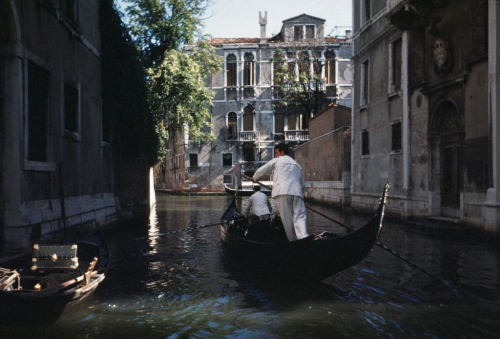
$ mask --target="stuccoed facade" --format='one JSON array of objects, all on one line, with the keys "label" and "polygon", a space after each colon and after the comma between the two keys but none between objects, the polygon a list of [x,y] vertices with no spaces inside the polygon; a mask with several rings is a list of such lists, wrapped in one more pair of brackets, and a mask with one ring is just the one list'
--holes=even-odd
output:
[{"label": "stuccoed facade", "polygon": [[499,93],[498,80],[499,2],[494,0],[483,1],[355,0],[353,4],[354,84],[353,104],[351,201],[354,208],[371,208],[376,205],[379,193],[386,181],[393,183],[387,210],[405,217],[420,216],[434,217],[465,222],[492,230],[498,230],[500,199],[500,161],[498,137],[500,131],[498,101]]},{"label": "stuccoed facade", "polygon": [[114,190],[113,161],[110,144],[103,139],[101,84],[100,35],[98,21],[99,1],[11,0],[0,0],[0,158],[1,162],[0,187],[0,251],[14,251],[29,250],[30,241],[36,240],[44,235],[76,224],[105,222],[116,217],[118,205]]},{"label": "stuccoed facade", "polygon": [[[211,39],[211,44],[216,47],[216,53],[223,58],[222,71],[207,79],[206,86],[215,92],[214,106],[212,110],[212,132],[216,139],[211,142],[186,142],[186,173],[185,190],[208,191],[224,191],[223,183],[233,186],[233,177],[229,174],[223,175],[239,162],[245,174],[251,176],[256,169],[273,158],[275,142],[287,142],[293,147],[305,142],[309,139],[308,130],[308,121],[304,121],[304,113],[298,110],[292,112],[275,109],[275,105],[279,100],[277,88],[274,78],[273,56],[278,49],[287,53],[287,62],[292,69],[298,67],[293,62],[299,50],[309,53],[313,50],[320,52],[322,85],[322,90],[326,91],[325,105],[332,101],[347,106],[351,106],[352,78],[352,69],[350,59],[352,55],[351,44],[349,37],[325,37],[324,26],[325,20],[304,14],[285,20],[280,33],[270,38],[266,37],[267,14],[259,13],[259,22],[261,30],[260,38]],[[313,71],[312,60],[309,68]]]}]

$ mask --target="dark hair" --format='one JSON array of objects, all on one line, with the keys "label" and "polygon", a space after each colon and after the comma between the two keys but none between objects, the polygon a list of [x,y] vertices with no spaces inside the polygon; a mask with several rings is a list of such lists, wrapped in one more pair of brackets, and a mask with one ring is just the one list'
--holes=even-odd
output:
[{"label": "dark hair", "polygon": [[254,185],[253,187],[253,191],[260,191],[260,189],[261,189],[259,185]]},{"label": "dark hair", "polygon": [[283,143],[282,143],[275,145],[275,149],[278,149],[279,152],[283,152],[282,151],[286,154],[284,155],[289,155],[290,151],[290,150],[287,144]]}]

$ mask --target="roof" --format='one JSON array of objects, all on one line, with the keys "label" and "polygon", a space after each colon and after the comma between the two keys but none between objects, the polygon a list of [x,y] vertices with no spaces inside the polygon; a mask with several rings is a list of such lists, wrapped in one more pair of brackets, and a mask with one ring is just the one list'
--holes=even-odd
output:
[{"label": "roof", "polygon": [[295,21],[300,18],[302,17],[306,18],[306,17],[313,20],[318,21],[322,21],[323,23],[327,20],[321,18],[312,16],[305,13],[299,15],[282,21],[283,23],[291,21]]},{"label": "roof", "polygon": [[211,44],[213,45],[226,44],[235,44],[254,43],[258,43],[260,42],[260,38],[213,38],[207,41]]},{"label": "roof", "polygon": [[351,110],[351,108],[346,106],[335,103],[331,102],[333,103],[330,103],[323,109],[311,118],[310,120],[312,120],[316,118],[322,114],[328,111],[333,110]]},{"label": "roof", "polygon": [[[208,39],[208,43],[212,45],[235,44],[259,44],[262,40],[259,38],[213,38],[209,40]],[[348,41],[344,38],[339,38],[327,36],[328,37],[324,37],[324,43],[343,43]],[[279,35],[267,38],[267,43],[282,43],[281,39],[279,39]]]}]

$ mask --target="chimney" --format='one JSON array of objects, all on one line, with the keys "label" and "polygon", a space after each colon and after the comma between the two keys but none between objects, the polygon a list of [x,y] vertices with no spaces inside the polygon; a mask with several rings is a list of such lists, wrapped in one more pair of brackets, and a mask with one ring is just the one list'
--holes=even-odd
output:
[{"label": "chimney", "polygon": [[267,11],[264,12],[264,16],[261,16],[261,12],[259,10],[259,15],[260,33],[260,42],[261,44],[265,44],[267,42],[266,35],[267,16]]}]

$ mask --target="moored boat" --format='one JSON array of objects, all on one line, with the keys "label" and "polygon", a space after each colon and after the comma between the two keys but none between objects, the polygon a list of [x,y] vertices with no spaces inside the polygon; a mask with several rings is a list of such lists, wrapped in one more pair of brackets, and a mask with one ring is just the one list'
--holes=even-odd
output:
[{"label": "moored boat", "polygon": [[[251,236],[250,231],[255,225],[249,226],[246,220],[238,210],[234,199],[226,210],[221,219],[220,235],[223,246],[228,256],[236,261],[238,265],[250,269],[255,273],[262,276],[270,276],[281,279],[292,279],[304,281],[320,281],[357,264],[367,256],[377,242],[382,229],[384,212],[388,190],[390,185],[386,184],[381,196],[379,205],[375,213],[365,225],[345,235],[337,235],[325,232],[303,239],[291,242],[284,238],[281,221],[277,217],[271,218],[267,225],[259,224],[260,233],[258,237]],[[261,231],[267,227],[267,231]]]},{"label": "moored boat", "polygon": [[10,268],[0,268],[0,324],[6,324],[12,322],[47,323],[55,321],[63,314],[72,310],[90,297],[104,279],[108,261],[108,253],[105,244],[101,242],[80,241],[69,245],[44,245],[38,244],[33,246],[33,256],[29,263],[24,267],[14,269]]},{"label": "moored boat", "polygon": [[[252,187],[243,187],[243,189],[240,189],[236,191],[235,189],[224,184],[224,186],[226,193],[230,195],[243,196],[250,196],[254,193]],[[268,189],[262,186],[261,191],[267,195],[271,195],[271,191]]]}]

